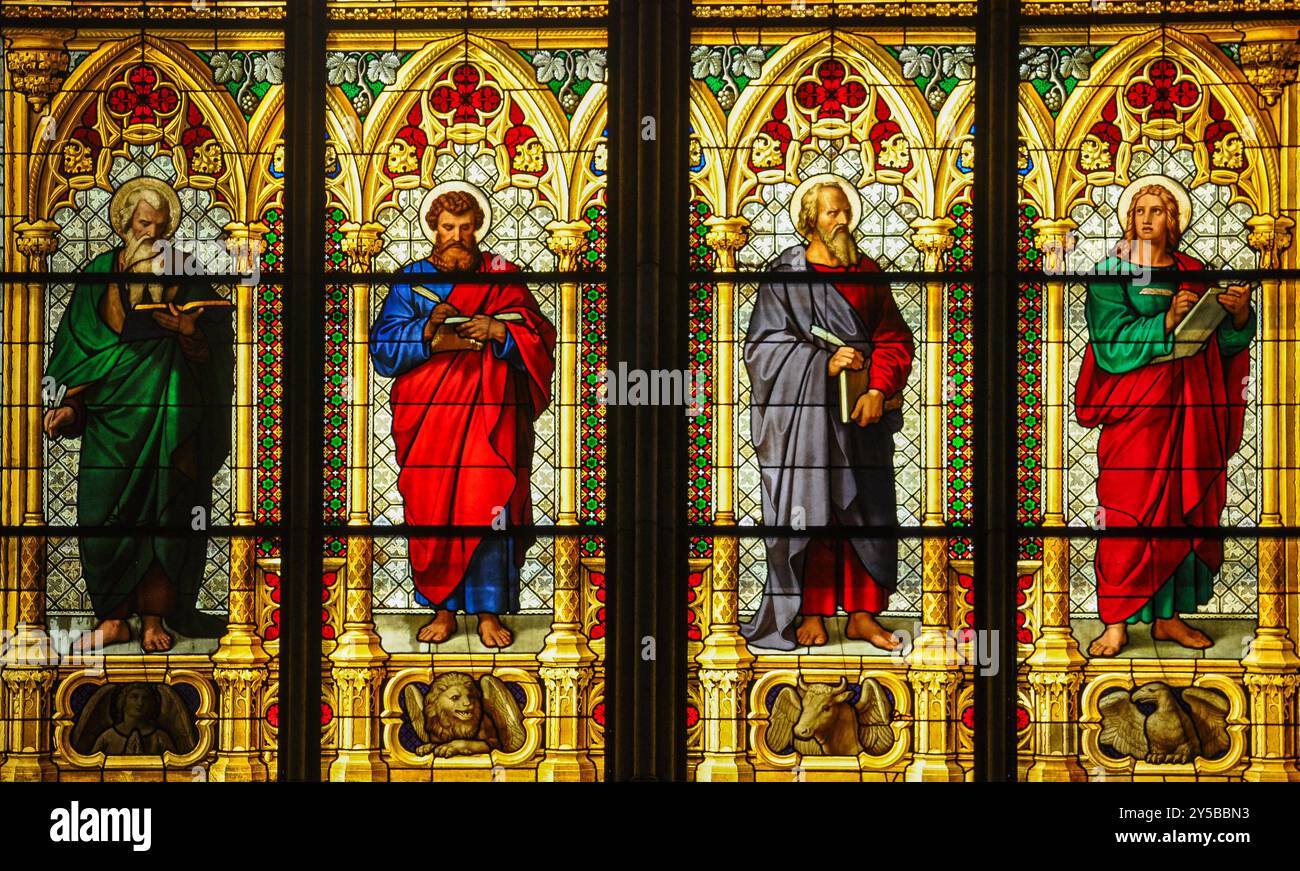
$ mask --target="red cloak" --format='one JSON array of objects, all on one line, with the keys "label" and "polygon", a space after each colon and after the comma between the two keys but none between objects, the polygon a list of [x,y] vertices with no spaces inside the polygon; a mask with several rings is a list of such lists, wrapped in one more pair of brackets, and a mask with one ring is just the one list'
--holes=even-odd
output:
[{"label": "red cloak", "polygon": [[[398,488],[404,500],[406,523],[416,525],[490,526],[505,505],[509,507],[509,522],[514,528],[532,523],[530,480],[533,439],[532,424],[549,404],[556,330],[541,312],[531,292],[524,285],[481,282],[456,282],[446,300],[464,315],[518,312],[524,322],[505,323],[525,370],[514,369],[508,360],[496,357],[489,342],[481,351],[440,352],[396,378],[391,393],[396,458],[400,468]],[[417,589],[430,602],[442,602],[458,585],[482,536],[416,536],[410,537],[409,556]],[[486,251],[482,253],[483,273],[519,271]],[[531,538],[516,539],[515,559],[521,565]]]},{"label": "red cloak", "polygon": [[[1105,528],[1217,526],[1226,503],[1227,461],[1241,444],[1245,407],[1242,389],[1250,367],[1249,349],[1224,359],[1215,334],[1200,353],[1182,359],[1145,365],[1126,374],[1110,374],[1098,365],[1090,342],[1076,387],[1076,415],[1081,426],[1102,427],[1098,445],[1098,503],[1104,510]],[[1213,573],[1223,565],[1222,541],[1214,538],[1102,538],[1096,544],[1099,615],[1106,624],[1122,622],[1142,608],[1193,550]],[[1202,263],[1176,251],[1174,257],[1181,271],[1200,271]],[[1177,289],[1203,294],[1207,286],[1203,282],[1183,281]]]}]

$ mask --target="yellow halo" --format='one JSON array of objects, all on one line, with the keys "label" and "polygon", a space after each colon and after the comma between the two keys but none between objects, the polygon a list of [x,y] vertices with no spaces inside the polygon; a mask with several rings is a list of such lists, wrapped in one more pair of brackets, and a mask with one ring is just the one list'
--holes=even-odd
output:
[{"label": "yellow halo", "polygon": [[481,242],[491,226],[492,213],[488,198],[476,187],[469,183],[461,181],[448,181],[439,184],[427,192],[422,199],[419,208],[419,223],[425,237],[431,242],[436,242],[433,228],[429,226],[426,216],[432,201],[444,193],[454,190],[464,191],[474,197],[483,212],[484,218],[482,226],[475,232],[475,242]]},{"label": "yellow halo", "polygon": [[[164,238],[171,238],[175,233],[183,213],[177,193],[170,185],[160,179],[149,177],[137,177],[126,182],[114,192],[110,202],[109,213],[110,221],[116,213],[119,207],[134,191],[142,188],[152,190],[161,194],[168,206],[169,218],[168,230]],[[114,231],[120,233],[127,229],[114,227]]]},{"label": "yellow halo", "polygon": [[805,192],[815,184],[829,182],[838,184],[845,193],[849,201],[850,209],[849,231],[853,232],[861,216],[861,195],[854,185],[844,178],[833,173],[823,173],[811,177],[801,182],[796,188],[790,201],[789,214],[793,228],[797,228],[799,224],[800,205]]},{"label": "yellow halo", "polygon": [[1189,194],[1181,184],[1164,175],[1153,174],[1141,177],[1133,181],[1125,188],[1120,197],[1117,209],[1117,214],[1123,231],[1133,198],[1138,190],[1150,185],[1157,185],[1166,189],[1178,201],[1179,211],[1179,234],[1185,232],[1190,222],[1191,214],[1191,203]]}]

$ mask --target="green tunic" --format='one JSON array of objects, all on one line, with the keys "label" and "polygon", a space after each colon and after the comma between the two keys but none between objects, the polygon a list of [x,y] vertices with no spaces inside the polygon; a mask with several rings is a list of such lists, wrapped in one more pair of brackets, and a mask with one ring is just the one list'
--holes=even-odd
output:
[{"label": "green tunic", "polygon": [[[1091,344],[1099,367],[1113,374],[1131,372],[1173,351],[1172,334],[1165,329],[1164,318],[1181,283],[1191,276],[1174,266],[1150,268],[1150,281],[1145,287],[1136,285],[1129,279],[1091,284],[1087,297],[1086,316]],[[1169,619],[1180,613],[1195,612],[1198,606],[1208,603],[1212,596],[1214,573],[1193,551],[1178,567],[1171,578],[1159,587],[1154,597],[1128,619],[1129,623],[1151,623],[1155,619]],[[1248,322],[1239,330],[1228,317],[1217,330],[1220,352],[1226,358],[1247,348],[1256,333],[1256,315],[1252,306]],[[1113,256],[1098,263],[1094,270],[1099,274],[1124,276],[1133,268],[1129,263]],[[1142,293],[1144,289],[1167,290],[1171,295]]]},{"label": "green tunic", "polygon": [[[206,535],[192,528],[196,507],[203,508],[205,519],[211,510],[212,479],[229,453],[235,349],[229,308],[207,308],[196,323],[209,349],[206,362],[188,360],[176,335],[127,342],[102,318],[100,304],[110,286],[105,283],[79,283],[60,322],[45,374],[69,390],[86,385],[76,396],[84,404],[85,422],[79,458],[77,520],[80,526],[169,527],[174,533],[79,537],[83,577],[98,618],[113,612],[130,595],[155,559],[176,589],[177,610],[171,621],[180,632],[195,624],[195,604],[206,561]],[[173,302],[216,297],[210,286],[179,286]],[[90,273],[111,272],[118,252],[109,251],[94,259],[85,270]]]}]

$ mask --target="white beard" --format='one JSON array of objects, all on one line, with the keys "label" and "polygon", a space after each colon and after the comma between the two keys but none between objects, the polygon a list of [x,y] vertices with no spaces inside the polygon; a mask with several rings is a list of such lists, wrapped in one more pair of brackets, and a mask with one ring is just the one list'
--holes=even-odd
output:
[{"label": "white beard", "polygon": [[855,243],[850,232],[846,230],[842,232],[828,235],[819,231],[819,235],[825,245],[841,266],[850,267],[856,265],[858,258]]},{"label": "white beard", "polygon": [[[153,241],[132,236],[126,242],[126,247],[123,254],[123,263],[124,271],[139,273],[158,274],[156,267],[161,267],[161,254],[155,256],[152,252]],[[157,302],[161,300],[162,285],[156,282],[146,283],[128,283],[127,288],[129,305],[133,307],[142,302]]]}]

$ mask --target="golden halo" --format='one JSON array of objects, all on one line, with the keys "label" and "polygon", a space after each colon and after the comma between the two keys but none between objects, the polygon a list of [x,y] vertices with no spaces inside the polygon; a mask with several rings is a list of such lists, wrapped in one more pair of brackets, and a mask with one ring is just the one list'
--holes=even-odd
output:
[{"label": "golden halo", "polygon": [[850,233],[854,230],[861,216],[861,195],[854,185],[842,177],[833,173],[823,173],[811,177],[801,182],[796,188],[790,201],[789,212],[792,225],[798,233],[800,205],[805,192],[815,184],[827,182],[837,183],[844,191],[849,201],[851,214],[848,226]]},{"label": "golden halo", "polygon": [[[168,206],[169,218],[169,226],[164,238],[172,238],[180,222],[182,210],[178,196],[174,189],[164,181],[150,177],[139,177],[128,181],[115,191],[110,202],[109,214],[110,222],[120,206],[132,192],[142,188],[153,190],[161,194]],[[114,231],[119,233],[128,229],[113,227]]]},{"label": "golden halo", "polygon": [[1181,184],[1164,175],[1153,174],[1136,179],[1127,186],[1122,193],[1118,202],[1117,213],[1121,226],[1121,231],[1124,231],[1132,200],[1137,191],[1149,185],[1158,185],[1168,190],[1178,203],[1179,209],[1179,230],[1180,234],[1186,231],[1191,219],[1191,204],[1189,194]]},{"label": "golden halo", "polygon": [[423,233],[428,240],[436,245],[436,241],[433,228],[429,226],[426,215],[433,200],[444,193],[454,190],[464,191],[474,197],[483,212],[484,218],[482,226],[475,233],[475,242],[481,242],[491,226],[492,213],[489,200],[478,188],[469,183],[461,181],[448,181],[439,184],[427,192],[421,200],[419,210],[419,222]]}]

